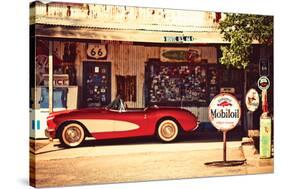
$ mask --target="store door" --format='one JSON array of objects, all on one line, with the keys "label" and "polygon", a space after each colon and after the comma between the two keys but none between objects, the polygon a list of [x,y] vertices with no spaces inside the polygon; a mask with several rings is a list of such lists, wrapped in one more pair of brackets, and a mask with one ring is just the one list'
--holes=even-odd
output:
[{"label": "store door", "polygon": [[83,106],[86,107],[103,107],[108,105],[111,101],[111,63],[109,62],[100,62],[87,61],[83,62]]}]

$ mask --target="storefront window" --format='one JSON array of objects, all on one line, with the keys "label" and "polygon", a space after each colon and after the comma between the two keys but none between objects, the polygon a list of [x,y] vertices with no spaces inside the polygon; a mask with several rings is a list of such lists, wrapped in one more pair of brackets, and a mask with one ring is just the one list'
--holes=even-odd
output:
[{"label": "storefront window", "polygon": [[[75,43],[69,42],[52,41],[53,47],[52,55],[53,59],[53,73],[58,75],[61,74],[67,74],[69,79],[69,85],[76,85],[77,83],[75,64],[76,54],[76,47]],[[40,86],[44,85],[44,79],[47,79],[43,77],[48,74],[49,70],[49,42],[48,40],[44,40],[40,38],[36,40],[36,56],[35,60],[36,64],[36,86],[40,85]]]},{"label": "storefront window", "polygon": [[148,105],[154,104],[166,106],[202,106],[206,105],[209,101],[208,91],[207,68],[206,64],[175,63],[152,62],[148,64],[147,70],[148,76],[147,78],[148,80],[147,88],[148,86]]},{"label": "storefront window", "polygon": [[37,87],[39,85],[43,85],[44,83],[44,79],[43,75],[46,74],[48,74],[49,63],[48,59],[49,53],[49,46],[48,48],[49,42],[46,40],[36,39],[36,54],[35,61],[36,83]]}]

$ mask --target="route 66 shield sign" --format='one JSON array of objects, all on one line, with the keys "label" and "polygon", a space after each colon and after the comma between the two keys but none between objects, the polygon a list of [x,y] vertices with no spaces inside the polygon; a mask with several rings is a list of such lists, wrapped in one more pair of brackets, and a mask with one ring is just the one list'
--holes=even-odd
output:
[{"label": "route 66 shield sign", "polygon": [[101,44],[88,44],[87,52],[87,56],[90,58],[97,59],[105,59],[107,55],[107,53],[106,46]]}]

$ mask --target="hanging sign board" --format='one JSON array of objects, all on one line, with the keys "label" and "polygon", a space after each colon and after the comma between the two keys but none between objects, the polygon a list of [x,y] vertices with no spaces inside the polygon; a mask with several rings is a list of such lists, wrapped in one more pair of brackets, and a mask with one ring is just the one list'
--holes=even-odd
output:
[{"label": "hanging sign board", "polygon": [[190,42],[194,40],[193,36],[164,36],[164,42],[173,43],[185,43]]},{"label": "hanging sign board", "polygon": [[269,81],[268,77],[264,76],[261,76],[258,80],[258,88],[261,90],[267,90],[270,86],[270,79]]},{"label": "hanging sign board", "polygon": [[197,48],[179,48],[167,47],[163,47],[161,48],[160,49],[160,58],[161,62],[189,62],[196,63],[201,62],[201,49]]},{"label": "hanging sign board", "polygon": [[221,93],[213,98],[209,106],[209,119],[214,127],[221,131],[225,132],[235,128],[239,121],[241,117],[241,109],[238,100],[233,96],[227,93]]},{"label": "hanging sign board", "polygon": [[246,106],[249,111],[253,112],[257,110],[259,106],[259,102],[260,102],[258,93],[255,89],[251,88],[253,89],[249,89],[247,93],[245,98],[245,102]]},{"label": "hanging sign board", "polygon": [[93,44],[89,43],[88,46],[87,50],[87,54],[88,58],[95,59],[105,59],[107,55],[107,52],[106,45],[102,44]]}]

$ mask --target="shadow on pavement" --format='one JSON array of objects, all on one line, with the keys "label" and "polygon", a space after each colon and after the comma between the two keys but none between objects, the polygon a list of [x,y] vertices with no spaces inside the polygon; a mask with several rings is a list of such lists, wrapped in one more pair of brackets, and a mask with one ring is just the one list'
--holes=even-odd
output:
[{"label": "shadow on pavement", "polygon": [[[158,137],[150,136],[148,137],[144,137],[124,138],[118,139],[96,140],[87,140],[79,147],[85,147],[104,146],[125,145],[151,144],[160,143],[166,144],[165,143],[156,138]],[[207,132],[203,133],[199,132],[195,132],[186,134],[182,134],[178,137],[176,141],[172,142],[173,143],[190,143],[207,142],[205,143],[212,142],[221,142],[223,137],[221,132],[215,131],[216,132],[212,131],[211,132]],[[242,140],[242,136],[240,132],[231,132],[231,130],[228,134],[227,139],[229,141],[240,141]],[[64,148],[64,146],[60,144],[56,144],[55,146],[62,148]]]},{"label": "shadow on pavement", "polygon": [[[118,139],[96,140],[85,140],[81,146],[79,148],[91,147],[100,146],[105,146],[126,145],[133,145],[154,144],[158,144],[156,143],[162,144],[160,143],[164,144],[166,143],[160,141],[157,137],[153,136],[148,136],[150,137],[142,137],[124,138]],[[210,129],[206,130],[199,129],[195,131],[190,133],[183,133],[178,137],[176,141],[172,142],[173,143],[195,143],[202,142],[206,143],[211,142],[222,142],[222,137],[223,139],[222,133],[214,129]],[[227,141],[241,141],[243,136],[242,137],[241,131],[237,130],[233,130],[228,132],[227,137]],[[70,149],[64,146],[58,142],[54,142],[53,145],[55,148],[46,149],[46,151],[43,151],[35,153],[37,155],[52,152]]]}]

